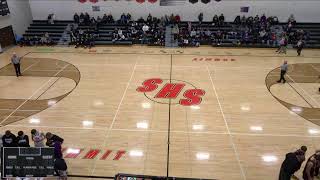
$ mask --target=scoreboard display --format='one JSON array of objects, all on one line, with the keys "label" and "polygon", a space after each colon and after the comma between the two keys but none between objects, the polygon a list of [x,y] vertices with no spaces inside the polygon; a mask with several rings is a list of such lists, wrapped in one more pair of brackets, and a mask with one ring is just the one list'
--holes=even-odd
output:
[{"label": "scoreboard display", "polygon": [[15,147],[4,147],[2,150],[2,171],[1,169],[2,178],[19,177],[49,177],[54,176],[54,148],[27,148],[19,147],[21,148]]},{"label": "scoreboard display", "polygon": [[3,16],[10,14],[9,7],[8,8],[7,0],[0,0],[0,15]]}]

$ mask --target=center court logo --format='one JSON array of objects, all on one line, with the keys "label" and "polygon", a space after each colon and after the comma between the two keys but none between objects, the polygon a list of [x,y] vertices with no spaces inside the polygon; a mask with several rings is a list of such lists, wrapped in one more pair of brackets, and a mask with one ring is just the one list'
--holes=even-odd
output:
[{"label": "center court logo", "polygon": [[139,92],[144,93],[145,96],[152,101],[163,104],[179,104],[185,106],[189,106],[198,105],[202,102],[202,98],[205,94],[205,90],[199,89],[192,84],[188,82],[180,80],[170,79],[153,78],[151,79],[145,80],[142,84],[142,86],[139,86],[136,90]]}]

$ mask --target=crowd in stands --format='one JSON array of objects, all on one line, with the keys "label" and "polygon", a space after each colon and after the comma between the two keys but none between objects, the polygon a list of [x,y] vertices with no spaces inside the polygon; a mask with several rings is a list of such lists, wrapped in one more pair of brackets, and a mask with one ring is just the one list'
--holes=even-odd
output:
[{"label": "crowd in stands", "polygon": [[75,48],[82,47],[87,48],[91,49],[90,48],[95,46],[95,40],[98,36],[99,34],[96,26],[94,29],[89,28],[85,30],[84,30],[80,28],[74,28],[74,26],[71,26],[70,29],[69,33],[70,39],[70,45],[75,45]]},{"label": "crowd in stands", "polygon": [[[106,25],[115,25],[115,28],[111,34],[111,38],[113,43],[121,41],[132,41],[135,43],[163,46],[165,41],[165,34],[166,26],[171,25],[174,39],[178,40],[180,47],[195,46],[199,46],[204,42],[208,42],[214,45],[221,46],[225,41],[230,42],[234,45],[253,45],[257,44],[276,47],[279,47],[277,53],[286,53],[286,48],[289,43],[301,49],[309,38],[309,33],[302,30],[293,30],[297,22],[292,14],[286,24],[279,23],[278,17],[274,16],[266,17],[264,14],[260,16],[259,15],[246,17],[238,15],[232,23],[227,23],[223,14],[213,16],[210,24],[204,22],[204,13],[198,14],[198,23],[187,22],[187,27],[181,25],[181,16],[172,14],[158,18],[149,14],[146,19],[142,17],[134,21],[130,13],[123,13],[119,19],[115,19],[111,14],[105,14],[101,17],[99,16],[95,17],[91,16],[87,13],[75,13],[73,19],[76,26],[71,28],[69,32],[72,45],[76,47],[94,47],[96,38],[99,38],[99,27]],[[53,42],[48,33],[44,33],[43,37],[32,36],[24,37],[21,41],[21,45],[53,45]],[[55,15],[51,13],[48,17],[48,24],[54,24]],[[231,26],[231,28],[226,28]]]},{"label": "crowd in stands", "polygon": [[[64,139],[50,132],[45,133],[47,134],[42,133],[35,129],[31,129],[31,139],[34,143],[34,147],[45,147],[45,146],[54,148],[55,168],[55,169],[57,176],[62,177],[59,179],[63,179],[66,178],[67,174],[67,166],[63,158],[61,145],[64,141]],[[23,131],[19,131],[16,137],[13,133],[9,130],[8,129],[2,137],[0,142],[1,147],[31,147],[30,143],[29,136],[24,133]],[[43,142],[46,140],[46,143]]]},{"label": "crowd in stands", "polygon": [[20,38],[19,43],[20,46],[37,46],[41,45],[42,47],[43,45],[52,46],[56,44],[50,36],[48,32],[47,32],[40,36],[36,36],[38,35],[32,36],[24,36]]}]

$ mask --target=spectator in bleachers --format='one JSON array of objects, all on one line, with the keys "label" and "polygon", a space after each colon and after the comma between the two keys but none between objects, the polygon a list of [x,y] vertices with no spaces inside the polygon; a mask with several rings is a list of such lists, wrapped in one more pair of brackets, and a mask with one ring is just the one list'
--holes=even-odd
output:
[{"label": "spectator in bleachers", "polygon": [[102,22],[103,24],[107,24],[108,18],[108,17],[105,13],[102,18]]},{"label": "spectator in bleachers", "polygon": [[17,139],[15,135],[11,133],[12,132],[8,130],[4,133],[6,134],[2,136],[2,139],[3,147],[17,147],[17,141],[16,141]]},{"label": "spectator in bleachers", "polygon": [[23,131],[19,131],[18,133],[17,140],[17,145],[20,147],[30,147],[29,140],[29,139],[28,135],[25,135]]},{"label": "spectator in bleachers", "polygon": [[175,22],[179,24],[181,20],[180,16],[177,14],[175,17]]},{"label": "spectator in bleachers", "polygon": [[247,21],[245,16],[243,15],[241,19],[241,24],[243,27],[246,23],[246,21]]},{"label": "spectator in bleachers", "polygon": [[263,14],[260,19],[260,22],[264,24],[267,22],[267,18],[266,18],[265,14]]},{"label": "spectator in bleachers", "polygon": [[82,13],[80,14],[79,23],[80,25],[84,24],[85,19],[85,15]]},{"label": "spectator in bleachers", "polygon": [[44,147],[44,141],[45,137],[43,133],[40,132],[35,129],[32,129],[31,132],[31,138],[34,143],[34,146],[37,147]]},{"label": "spectator in bleachers", "polygon": [[240,25],[241,23],[241,18],[240,15],[236,16],[235,20],[234,21],[234,22],[236,25]]},{"label": "spectator in bleachers", "polygon": [[196,37],[196,33],[195,29],[192,29],[190,33],[190,37],[192,38]]},{"label": "spectator in bleachers", "polygon": [[111,13],[107,16],[107,22],[105,23],[113,24],[115,22],[113,17]]},{"label": "spectator in bleachers", "polygon": [[213,16],[212,25],[215,26],[219,25],[219,17],[216,15]]},{"label": "spectator in bleachers", "polygon": [[255,24],[259,24],[260,23],[260,19],[259,15],[256,15],[253,21],[254,21]]},{"label": "spectator in bleachers", "polygon": [[146,24],[144,24],[142,28],[143,32],[146,33],[149,31],[149,26]]},{"label": "spectator in bleachers", "polygon": [[261,29],[259,32],[259,38],[260,40],[263,44],[267,42],[268,38],[267,33],[265,29]]},{"label": "spectator in bleachers", "polygon": [[55,14],[51,13],[53,14],[49,14],[47,20],[49,25],[50,24],[54,24],[55,16]]},{"label": "spectator in bleachers", "polygon": [[40,44],[43,45],[48,45],[49,44],[48,41],[49,43],[48,37],[49,39],[49,35],[47,31],[40,39]]},{"label": "spectator in bleachers", "polygon": [[78,14],[76,13],[75,12],[73,19],[76,24],[79,24],[80,20],[80,18]]},{"label": "spectator in bleachers", "polygon": [[219,17],[219,24],[220,26],[224,24],[225,18],[223,14],[222,13]]},{"label": "spectator in bleachers", "polygon": [[203,13],[201,12],[198,16],[199,25],[200,24],[202,24],[203,20]]},{"label": "spectator in bleachers", "polygon": [[90,23],[90,26],[96,26],[97,24],[97,22],[95,18],[93,17],[91,17],[90,21],[89,25]]},{"label": "spectator in bleachers", "polygon": [[222,43],[223,34],[221,30],[218,30],[215,34],[215,40],[217,45],[220,46]]},{"label": "spectator in bleachers", "polygon": [[149,14],[147,17],[147,23],[150,25],[152,22],[152,17],[150,13]]},{"label": "spectator in bleachers", "polygon": [[102,22],[102,18],[99,16],[97,16],[97,21],[96,19],[97,25],[98,26],[100,26]]},{"label": "spectator in bleachers", "polygon": [[211,37],[211,31],[208,29],[207,29],[204,34],[205,34],[205,38],[207,39]]},{"label": "spectator in bleachers", "polygon": [[58,142],[62,144],[64,140],[65,139],[63,139],[60,137],[56,135],[49,132],[46,133],[46,138],[47,140],[46,145],[50,147],[54,147],[55,142]]},{"label": "spectator in bleachers", "polygon": [[191,33],[192,27],[192,23],[190,21],[186,24],[188,24],[188,33]]},{"label": "spectator in bleachers", "polygon": [[126,24],[127,22],[127,16],[123,13],[120,18],[120,24]]},{"label": "spectator in bleachers", "polygon": [[84,24],[86,25],[90,25],[90,15],[86,12],[84,15]]},{"label": "spectator in bleachers", "polygon": [[288,19],[288,23],[296,24],[296,21],[293,14],[292,13]]},{"label": "spectator in bleachers", "polygon": [[131,20],[132,17],[130,13],[127,13],[127,20],[129,23],[132,19]]}]

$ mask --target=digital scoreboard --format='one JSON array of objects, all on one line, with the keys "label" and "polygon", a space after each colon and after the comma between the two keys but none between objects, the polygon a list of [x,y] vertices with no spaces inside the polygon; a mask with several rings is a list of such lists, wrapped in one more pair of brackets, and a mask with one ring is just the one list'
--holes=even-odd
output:
[{"label": "digital scoreboard", "polygon": [[1,170],[3,178],[18,177],[49,177],[54,176],[54,148],[32,148],[4,147],[2,150],[2,170]]}]

